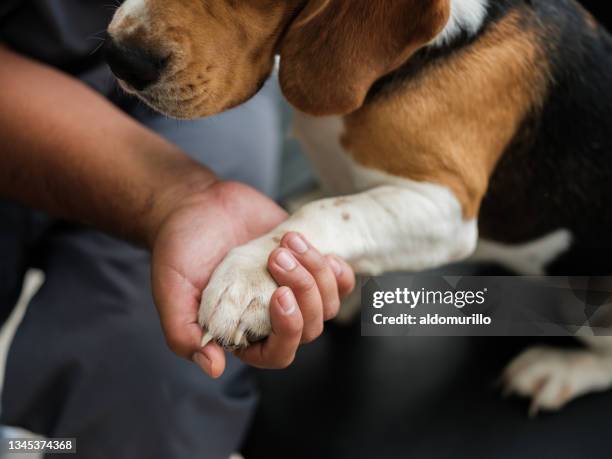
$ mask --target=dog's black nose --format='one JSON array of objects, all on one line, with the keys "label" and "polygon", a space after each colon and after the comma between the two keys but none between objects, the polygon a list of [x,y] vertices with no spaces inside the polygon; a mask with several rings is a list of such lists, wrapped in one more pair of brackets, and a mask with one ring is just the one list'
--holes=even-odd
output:
[{"label": "dog's black nose", "polygon": [[158,57],[152,53],[140,48],[117,43],[110,38],[105,41],[104,50],[105,58],[115,76],[124,81],[137,90],[142,90],[158,81],[167,62],[167,59]]}]

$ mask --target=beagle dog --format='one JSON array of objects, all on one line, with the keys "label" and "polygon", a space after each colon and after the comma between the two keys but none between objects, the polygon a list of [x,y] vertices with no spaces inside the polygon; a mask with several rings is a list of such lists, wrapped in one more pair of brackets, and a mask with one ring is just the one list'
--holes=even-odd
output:
[{"label": "beagle dog", "polygon": [[[270,333],[268,305],[276,286],[266,269],[267,259],[287,231],[300,231],[323,253],[335,253],[350,262],[357,272],[374,275],[389,271],[419,271],[475,256],[485,259],[504,257],[501,261],[526,273],[560,275],[604,275],[612,273],[612,214],[608,205],[612,191],[612,38],[577,2],[568,0],[127,0],[118,10],[109,28],[108,60],[122,87],[159,111],[179,119],[213,115],[240,104],[255,94],[271,73],[276,55],[280,55],[280,83],[284,94],[295,109],[295,131],[329,191],[342,196],[309,203],[268,235],[232,250],[216,270],[202,296],[200,320],[207,337],[229,346],[243,346]],[[544,347],[529,349],[510,364],[504,376],[508,390],[533,399],[533,409],[557,409],[578,395],[612,387],[612,338],[590,338],[586,349],[566,350]]]}]

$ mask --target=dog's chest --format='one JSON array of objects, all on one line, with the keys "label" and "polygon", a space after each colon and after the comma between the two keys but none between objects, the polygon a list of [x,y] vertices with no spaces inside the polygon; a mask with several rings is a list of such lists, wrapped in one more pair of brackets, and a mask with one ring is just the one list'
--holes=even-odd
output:
[{"label": "dog's chest", "polygon": [[325,192],[334,195],[345,195],[367,190],[377,186],[395,184],[402,179],[371,169],[360,166],[352,158],[349,151],[344,148],[341,142],[342,135],[344,131],[344,123],[342,117],[327,117],[317,118],[295,111],[293,131],[295,136],[303,148],[320,180]]}]

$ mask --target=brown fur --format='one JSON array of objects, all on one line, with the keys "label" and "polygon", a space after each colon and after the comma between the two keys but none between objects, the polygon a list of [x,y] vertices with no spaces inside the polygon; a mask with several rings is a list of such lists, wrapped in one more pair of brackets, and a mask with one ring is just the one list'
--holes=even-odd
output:
[{"label": "brown fur", "polygon": [[419,181],[439,183],[448,186],[460,200],[465,218],[476,217],[491,175],[500,157],[516,133],[528,113],[541,105],[546,92],[548,72],[536,32],[519,27],[520,13],[514,11],[473,44],[432,65],[415,77],[394,88],[345,118],[346,131],[342,141],[357,162],[366,167]]},{"label": "brown fur", "polygon": [[271,71],[278,40],[300,7],[304,4],[304,0],[246,0],[242,1],[224,0],[147,0],[147,27],[132,28],[137,21],[131,16],[118,16],[109,27],[109,33],[118,42],[140,47],[160,56],[169,56],[169,64],[160,82],[138,95],[159,111],[178,118],[192,118],[210,115],[226,110],[247,100],[258,90]]},{"label": "brown fur", "polygon": [[419,74],[363,105],[367,95],[374,82],[401,66],[413,53],[433,39],[448,21],[451,0],[201,0],[147,0],[148,22],[146,30],[138,27],[125,37],[120,34],[135,19],[126,17],[111,24],[110,33],[120,39],[171,57],[169,67],[159,83],[139,94],[157,109],[179,118],[192,118],[216,113],[238,104],[251,97],[271,70],[275,52],[280,51],[282,58],[280,78],[285,95],[298,109],[314,115],[345,114],[346,131],[343,143],[359,164],[394,175],[448,186],[460,200],[466,218],[476,217],[491,174],[500,156],[512,139],[525,116],[540,105],[546,91],[547,70],[536,32],[520,24],[522,9],[510,14],[472,44],[429,66]]},{"label": "brown fur", "polygon": [[[138,94],[155,108],[177,118],[192,118],[214,114],[239,104],[253,95],[271,71],[275,53],[280,52],[282,59],[280,79],[285,95],[296,108],[314,115],[350,113],[360,107],[373,83],[402,64],[412,53],[435,37],[447,21],[450,10],[450,0],[231,0],[147,0],[147,27],[130,30],[136,19],[128,16],[113,22],[108,30],[115,40],[144,48],[169,59],[169,67],[163,79],[156,85]],[[212,64],[216,65],[214,71],[204,70]],[[184,90],[196,83],[195,90]],[[205,73],[205,78],[195,78]]]},{"label": "brown fur", "polygon": [[403,64],[416,50],[429,42],[442,30],[448,19],[450,12],[450,0],[377,0],[334,0],[321,7],[320,1],[310,2],[290,29],[281,46],[282,63],[280,73],[280,80],[285,96],[297,109],[312,115],[334,115],[352,113],[362,105],[369,90],[374,82]]}]

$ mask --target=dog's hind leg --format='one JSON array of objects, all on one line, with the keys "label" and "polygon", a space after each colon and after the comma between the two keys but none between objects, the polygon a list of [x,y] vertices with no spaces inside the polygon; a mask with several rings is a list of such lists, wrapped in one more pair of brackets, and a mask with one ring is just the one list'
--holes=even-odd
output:
[{"label": "dog's hind leg", "polygon": [[502,379],[507,394],[514,394],[531,398],[530,415],[536,415],[540,410],[551,411],[557,411],[572,400],[587,393],[603,391],[612,388],[612,336],[598,337],[580,337],[590,346],[585,349],[565,349],[541,346],[528,349],[513,360],[507,367],[503,374]]}]

